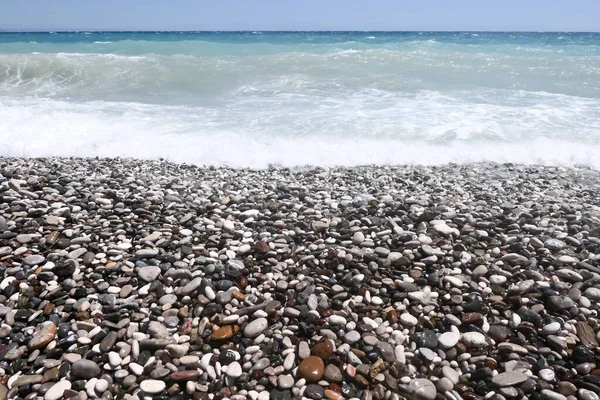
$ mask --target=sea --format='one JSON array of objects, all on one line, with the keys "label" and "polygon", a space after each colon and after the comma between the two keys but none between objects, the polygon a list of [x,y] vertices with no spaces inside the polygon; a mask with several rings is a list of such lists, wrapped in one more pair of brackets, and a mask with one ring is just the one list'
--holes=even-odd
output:
[{"label": "sea", "polygon": [[390,32],[64,32],[0,33],[0,155],[24,157],[62,156],[160,158],[188,164],[258,168],[277,165],[290,167],[404,164],[436,165],[450,163],[488,162],[563,165],[600,169],[600,33]]}]

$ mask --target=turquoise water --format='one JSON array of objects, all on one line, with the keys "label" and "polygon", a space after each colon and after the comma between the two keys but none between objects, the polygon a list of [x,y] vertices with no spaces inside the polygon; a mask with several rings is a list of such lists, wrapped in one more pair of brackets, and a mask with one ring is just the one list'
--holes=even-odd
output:
[{"label": "turquoise water", "polygon": [[262,167],[272,163],[287,165],[337,165],[498,161],[570,165],[583,163],[600,169],[600,34],[596,33],[346,32],[202,32],[78,33],[0,33],[0,154],[23,156],[123,156],[158,158],[201,164]]}]

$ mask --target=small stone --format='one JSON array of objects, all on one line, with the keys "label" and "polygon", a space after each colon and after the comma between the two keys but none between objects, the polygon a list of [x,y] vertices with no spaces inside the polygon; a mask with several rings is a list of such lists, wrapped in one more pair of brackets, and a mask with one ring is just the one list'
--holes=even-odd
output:
[{"label": "small stone", "polygon": [[86,379],[90,379],[96,377],[101,374],[101,369],[96,362],[86,359],[82,359],[75,361],[72,365],[72,371],[73,375]]},{"label": "small stone", "polygon": [[324,379],[330,382],[342,382],[343,378],[343,374],[342,373],[338,367],[332,364],[330,364],[325,367],[324,372]]},{"label": "small stone", "polygon": [[30,256],[24,258],[26,259],[23,259],[23,264],[30,266],[39,265],[43,264],[45,261],[45,257],[41,255],[32,255]]},{"label": "small stone", "polygon": [[344,340],[346,343],[353,344],[359,341],[361,337],[359,333],[357,331],[353,330],[348,332],[344,335]]},{"label": "small stone", "polygon": [[268,322],[266,318],[259,318],[249,323],[244,329],[244,336],[250,338],[254,338],[258,336],[265,331],[268,326]]},{"label": "small stone", "polygon": [[561,394],[550,390],[548,389],[544,389],[541,391],[542,397],[546,400],[567,400],[567,398]]},{"label": "small stone", "polygon": [[365,239],[364,233],[362,231],[358,231],[354,233],[352,240],[355,245],[360,245]]},{"label": "small stone", "polygon": [[482,348],[487,346],[486,338],[483,334],[476,332],[467,332],[462,334],[462,341],[467,347],[474,348]]},{"label": "small stone", "polygon": [[284,390],[287,389],[291,388],[294,384],[294,380],[292,376],[290,375],[280,375],[277,380],[278,386],[279,388]]},{"label": "small stone", "polygon": [[412,379],[409,384],[409,388],[417,399],[426,400],[434,400],[437,394],[437,390],[434,384],[428,379]]},{"label": "small stone", "polygon": [[523,373],[516,371],[511,371],[507,372],[503,372],[492,378],[492,383],[499,387],[515,386],[526,381],[528,376]]},{"label": "small stone", "polygon": [[138,274],[139,278],[147,282],[152,282],[157,279],[161,272],[160,268],[156,266],[147,266],[139,269]]},{"label": "small stone", "polygon": [[238,325],[227,325],[220,328],[216,331],[210,336],[210,340],[217,341],[221,341],[229,339],[238,332],[239,332],[240,328]]},{"label": "small stone", "polygon": [[541,369],[538,373],[538,377],[548,382],[552,382],[555,378],[555,372],[551,369],[547,368],[545,369]]},{"label": "small stone", "polygon": [[595,335],[594,330],[588,323],[582,321],[578,321],[576,325],[577,335],[583,345],[591,349],[599,347],[599,345]]},{"label": "small stone", "polygon": [[147,380],[143,380],[140,384],[140,388],[144,393],[151,394],[158,394],[162,392],[166,389],[166,384],[164,381],[151,379],[145,379]]},{"label": "small stone", "polygon": [[71,389],[72,383],[65,379],[54,384],[44,395],[44,400],[58,400],[63,398],[65,391]]},{"label": "small stone", "polygon": [[404,313],[400,315],[400,319],[401,323],[407,326],[413,327],[417,325],[419,323],[418,322],[417,318],[408,313]]},{"label": "small stone", "polygon": [[449,349],[455,346],[458,342],[460,338],[460,337],[457,333],[451,332],[446,332],[444,333],[438,337],[438,342],[441,348],[445,349]]},{"label": "small stone", "polygon": [[233,362],[227,366],[226,375],[233,378],[237,378],[241,376],[242,372],[242,368],[240,364],[236,361]]},{"label": "small stone", "polygon": [[324,391],[323,387],[317,384],[308,384],[305,389],[304,394],[304,396],[310,399],[319,400],[323,398],[324,396]]}]

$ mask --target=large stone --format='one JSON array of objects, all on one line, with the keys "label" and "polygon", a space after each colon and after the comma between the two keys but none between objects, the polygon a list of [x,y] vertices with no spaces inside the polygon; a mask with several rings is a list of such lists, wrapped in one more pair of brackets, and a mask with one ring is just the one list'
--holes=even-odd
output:
[{"label": "large stone", "polygon": [[324,373],[324,363],[322,359],[316,356],[309,356],[301,362],[298,371],[301,377],[305,379],[309,382],[316,382],[320,380]]},{"label": "large stone", "polygon": [[29,348],[32,350],[40,349],[44,347],[52,341],[57,331],[56,325],[52,322],[47,321],[39,325],[29,343]]},{"label": "large stone", "polygon": [[86,359],[81,359],[73,363],[71,372],[75,376],[86,379],[90,379],[96,377],[101,374],[101,369],[96,362]]}]

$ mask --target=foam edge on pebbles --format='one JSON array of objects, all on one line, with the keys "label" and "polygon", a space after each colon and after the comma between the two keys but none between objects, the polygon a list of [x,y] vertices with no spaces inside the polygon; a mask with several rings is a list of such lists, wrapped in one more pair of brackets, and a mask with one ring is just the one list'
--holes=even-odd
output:
[{"label": "foam edge on pebbles", "polygon": [[600,390],[598,301],[600,297],[600,173],[591,170],[554,167],[484,164],[431,167],[406,166],[292,170],[274,168],[260,171],[196,167],[165,162],[116,159],[0,159],[0,400],[9,398],[200,399],[445,399],[597,399]]}]

